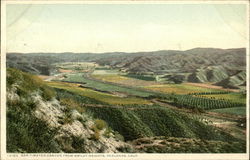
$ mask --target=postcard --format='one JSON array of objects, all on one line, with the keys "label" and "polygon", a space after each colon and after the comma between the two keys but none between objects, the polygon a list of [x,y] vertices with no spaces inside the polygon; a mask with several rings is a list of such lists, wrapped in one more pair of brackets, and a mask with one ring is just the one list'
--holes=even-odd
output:
[{"label": "postcard", "polygon": [[5,160],[50,159],[72,159],[91,160],[102,159],[149,160],[153,159],[182,160],[247,160],[249,156],[249,1],[243,1],[126,1],[65,1],[61,0],[51,1],[32,1],[2,0],[1,5],[1,159]]}]

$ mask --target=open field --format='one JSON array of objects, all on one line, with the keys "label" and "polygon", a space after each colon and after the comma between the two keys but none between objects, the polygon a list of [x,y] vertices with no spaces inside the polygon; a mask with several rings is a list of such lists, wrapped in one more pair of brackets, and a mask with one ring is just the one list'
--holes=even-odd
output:
[{"label": "open field", "polygon": [[150,81],[155,81],[156,80],[154,76],[150,75],[143,75],[131,74],[127,74],[124,76],[137,79],[141,80]]},{"label": "open field", "polygon": [[153,81],[149,81],[141,80],[129,77],[127,77],[123,75],[111,74],[113,75],[109,74],[105,74],[107,75],[101,74],[103,75],[99,74],[101,75],[91,75],[91,77],[93,77],[95,79],[101,80],[105,82],[110,82],[119,84],[128,86],[137,87],[141,87],[151,85],[155,85],[159,83]]},{"label": "open field", "polygon": [[93,74],[92,77],[96,79],[98,79],[104,81],[116,83],[121,83],[121,82],[129,80],[129,78],[119,75],[115,74]]},{"label": "open field", "polygon": [[207,88],[217,89],[227,91],[235,92],[239,92],[239,90],[237,89],[226,89],[220,86],[213,85],[208,83],[189,83],[191,82],[187,83],[186,84],[194,86],[202,87]]},{"label": "open field", "polygon": [[47,82],[48,85],[55,88],[65,89],[66,90],[74,93],[80,95],[88,97],[110,104],[118,105],[118,104],[122,105],[127,104],[149,104],[152,102],[142,99],[143,98],[129,97],[121,97],[106,93],[104,93],[92,90],[93,89],[83,88],[79,87],[79,84],[75,84],[63,82],[57,82],[53,81],[55,82]]},{"label": "open field", "polygon": [[70,73],[75,71],[68,69],[60,69],[59,67],[58,71],[61,73]]},{"label": "open field", "polygon": [[68,77],[63,80],[65,81],[72,82],[83,83],[85,87],[95,88],[99,90],[111,92],[118,92],[126,94],[135,96],[146,97],[152,94],[149,94],[151,93],[141,91],[136,89],[137,88],[128,88],[115,85],[103,83],[98,81],[91,80],[84,77],[84,74],[80,73],[75,73],[77,74],[69,74],[66,76]]},{"label": "open field", "polygon": [[157,84],[159,83],[156,83],[154,78],[151,77],[153,76],[148,76],[131,74],[127,74],[123,72],[117,71],[119,70],[109,69],[97,69],[99,70],[95,70],[91,75],[92,78],[106,82],[110,82],[119,84],[129,86],[135,87],[151,85]]},{"label": "open field", "polygon": [[98,69],[94,70],[95,71],[91,74],[96,75],[116,75],[120,73],[118,70],[110,69]]},{"label": "open field", "polygon": [[183,94],[199,93],[202,92],[217,92],[221,91],[220,89],[216,89],[203,87],[190,85],[185,83],[181,83],[183,84],[166,84],[152,85],[143,87],[143,88],[164,93],[168,93]]}]

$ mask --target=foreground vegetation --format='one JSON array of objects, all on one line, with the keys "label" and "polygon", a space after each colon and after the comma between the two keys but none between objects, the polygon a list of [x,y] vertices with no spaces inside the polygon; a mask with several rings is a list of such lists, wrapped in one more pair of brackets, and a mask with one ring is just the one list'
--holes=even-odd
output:
[{"label": "foreground vegetation", "polygon": [[[60,153],[64,152],[69,153],[104,152],[115,152],[126,149],[132,152],[133,150],[130,146],[119,139],[114,139],[119,136],[118,132],[115,136],[113,130],[109,128],[105,121],[98,119],[94,119],[84,111],[80,103],[87,101],[90,103],[95,103],[96,101],[90,98],[74,95],[66,91],[65,93],[59,89],[54,90],[36,77],[14,69],[8,69],[7,74],[7,98],[7,153]],[[43,92],[54,93],[50,98],[42,96]],[[67,98],[62,96],[67,94]],[[47,91],[43,89],[47,87]],[[68,97],[70,95],[75,98]],[[103,143],[107,142],[111,144]]]},{"label": "foreground vegetation", "polygon": [[7,152],[27,152],[31,153],[46,152],[58,152],[55,140],[53,139],[56,131],[49,128],[45,122],[35,117],[31,112],[35,110],[36,105],[30,97],[31,92],[40,92],[44,99],[45,100],[49,100],[55,96],[56,92],[45,84],[37,77],[29,74],[21,72],[15,69],[7,69],[7,88],[7,92],[13,92],[8,90],[9,89],[13,88],[13,86],[18,86],[14,89],[16,89],[16,94],[22,97],[22,99],[13,99],[7,98],[7,121],[6,125],[7,137]]},{"label": "foreground vegetation", "polygon": [[[172,136],[176,137],[197,138],[209,140],[230,141],[238,141],[228,134],[217,129],[202,122],[201,118],[197,116],[190,117],[190,115],[179,113],[163,107],[157,106],[147,106],[143,107],[131,106],[127,106],[124,108],[114,108],[104,107],[100,108],[90,107],[86,108],[93,113],[95,117],[105,120],[113,129],[117,131],[124,136],[125,140],[133,140],[138,138],[154,136]],[[122,123],[124,125],[119,125]]]},{"label": "foreground vegetation", "polygon": [[[124,91],[115,85],[109,90],[104,90],[112,84],[99,83],[95,81],[91,82],[80,74],[74,74],[66,79],[72,83],[54,81],[52,82],[44,82],[35,76],[21,72],[15,69],[7,69],[7,88],[9,93],[15,92],[21,98],[13,99],[7,98],[7,152],[59,152],[58,148],[58,144],[54,137],[57,131],[56,129],[52,129],[43,121],[39,119],[32,114],[37,106],[30,98],[32,94],[40,94],[45,102],[56,98],[63,105],[67,107],[65,112],[70,113],[74,110],[92,116],[96,119],[92,126],[93,135],[90,139],[94,141],[98,141],[103,131],[105,136],[109,137],[111,133],[115,135],[117,139],[122,140],[133,145],[136,152],[159,153],[242,153],[246,152],[246,142],[235,137],[221,128],[215,127],[203,117],[200,111],[187,113],[176,110],[171,106],[167,106],[168,103],[178,107],[195,108],[212,111],[223,112],[221,108],[226,112],[240,112],[238,109],[244,110],[246,104],[228,99],[219,99],[194,95],[165,94],[167,95],[160,94],[146,95],[148,92],[139,91],[127,88],[126,93],[132,94],[124,98],[114,94],[114,91],[119,92]],[[66,152],[86,152],[80,148],[84,143],[84,139],[78,137],[78,139],[73,139],[74,145],[74,149],[62,150]],[[69,113],[60,120],[62,124],[72,124],[73,120]],[[155,99],[166,103],[165,107],[151,103]],[[121,147],[120,152],[131,152],[133,151]],[[79,123],[84,124],[84,119],[78,118]],[[225,108],[227,106],[232,107],[231,109]],[[79,83],[85,83],[83,87]],[[100,90],[96,90],[100,86]],[[242,115],[245,113],[238,113]],[[117,90],[117,87],[121,90]]]}]

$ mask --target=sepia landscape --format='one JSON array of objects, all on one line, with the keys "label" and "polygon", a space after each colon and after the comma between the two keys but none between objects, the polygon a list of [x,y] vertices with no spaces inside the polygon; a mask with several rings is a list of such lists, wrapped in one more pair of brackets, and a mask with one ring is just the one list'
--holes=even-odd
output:
[{"label": "sepia landscape", "polygon": [[[7,153],[14,153],[246,153],[247,118],[246,63],[246,48],[239,45],[231,46],[226,43],[217,41],[213,42],[215,47],[196,44],[193,38],[194,47],[187,49],[180,49],[169,47],[149,50],[137,49],[133,52],[122,48],[118,51],[114,49],[110,51],[102,50],[85,52],[64,50],[67,43],[61,44],[62,50],[54,51],[39,50],[35,47],[32,48],[33,40],[28,37],[22,41],[25,45],[23,50],[18,47],[18,40],[10,40],[9,48],[14,47],[14,49],[9,49],[6,55],[6,78],[7,98],[6,111]],[[45,41],[53,44],[61,41],[54,42],[49,37]],[[215,43],[220,44],[228,46],[217,47]],[[229,42],[232,38],[225,37]],[[146,49],[151,47],[145,45]]]}]

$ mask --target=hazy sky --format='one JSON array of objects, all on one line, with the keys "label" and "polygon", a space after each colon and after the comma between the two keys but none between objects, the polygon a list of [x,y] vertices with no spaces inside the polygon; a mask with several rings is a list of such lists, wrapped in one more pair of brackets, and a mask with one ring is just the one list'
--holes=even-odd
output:
[{"label": "hazy sky", "polygon": [[8,4],[6,9],[7,11],[7,52],[104,52],[123,51],[127,52],[146,51],[175,49],[180,50],[184,50],[199,47],[231,48],[246,47],[246,28],[246,5],[242,4],[223,5],[221,4],[212,5],[204,4],[188,5],[178,4],[89,4],[65,5],[61,4],[51,5],[38,5]]}]

